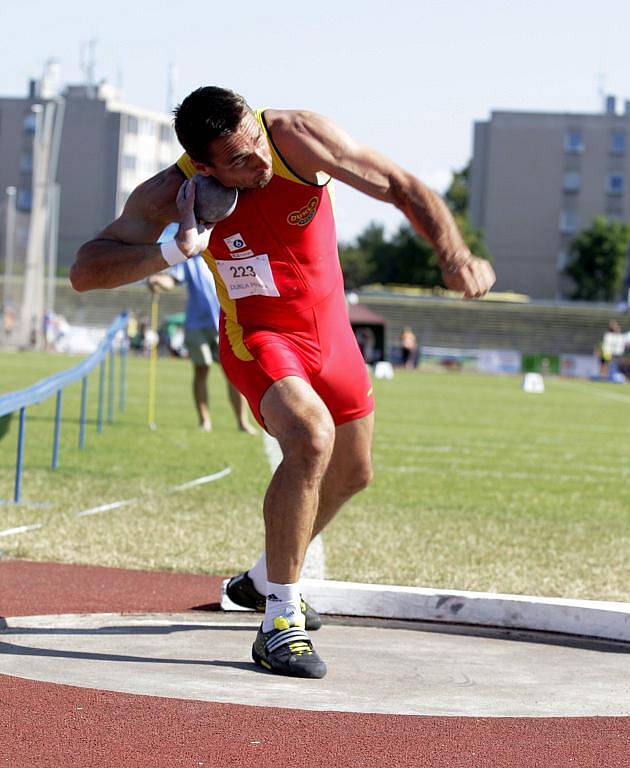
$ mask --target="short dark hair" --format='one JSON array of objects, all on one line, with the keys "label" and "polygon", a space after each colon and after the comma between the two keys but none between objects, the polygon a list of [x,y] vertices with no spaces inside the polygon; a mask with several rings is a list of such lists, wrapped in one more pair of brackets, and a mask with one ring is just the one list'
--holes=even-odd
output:
[{"label": "short dark hair", "polygon": [[197,89],[188,95],[174,110],[174,128],[179,141],[191,158],[202,163],[212,163],[208,150],[208,144],[215,139],[234,132],[246,112],[251,110],[244,98],[233,91],[213,86],[205,86]]}]

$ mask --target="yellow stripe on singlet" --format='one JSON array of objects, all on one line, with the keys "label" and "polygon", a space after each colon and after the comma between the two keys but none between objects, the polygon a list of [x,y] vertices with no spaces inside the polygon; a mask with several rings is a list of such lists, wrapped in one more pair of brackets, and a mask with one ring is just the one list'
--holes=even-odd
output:
[{"label": "yellow stripe on singlet", "polygon": [[[225,284],[217,269],[215,260],[209,248],[202,252],[202,256],[213,274],[218,299],[226,319],[226,333],[233,352],[237,358],[243,361],[250,361],[254,359],[244,343],[242,326],[238,324],[236,302],[230,298]],[[177,166],[189,180],[197,171],[190,157],[185,152],[176,162]]]}]

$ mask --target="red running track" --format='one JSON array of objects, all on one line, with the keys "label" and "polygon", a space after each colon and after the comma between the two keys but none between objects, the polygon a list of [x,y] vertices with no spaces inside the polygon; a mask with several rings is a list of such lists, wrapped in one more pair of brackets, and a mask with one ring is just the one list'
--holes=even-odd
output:
[{"label": "red running track", "polygon": [[[279,768],[289,764],[303,768],[433,768],[630,768],[630,718],[480,718],[393,716],[376,714],[328,713],[188,701],[107,692],[0,676],[0,765],[15,768],[173,768],[181,766],[224,768]],[[221,578],[184,574],[148,572],[20,561],[0,561],[0,616],[90,612],[177,612],[194,608],[217,609]]]}]

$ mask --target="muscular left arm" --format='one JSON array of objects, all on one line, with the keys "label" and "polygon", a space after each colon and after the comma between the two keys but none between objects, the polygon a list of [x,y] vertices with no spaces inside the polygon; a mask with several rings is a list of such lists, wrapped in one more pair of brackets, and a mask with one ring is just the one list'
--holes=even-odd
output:
[{"label": "muscular left arm", "polygon": [[374,150],[356,141],[329,119],[311,112],[277,112],[275,116],[273,128],[274,138],[290,163],[308,177],[315,177],[316,171],[322,171],[372,197],[395,205],[407,218],[415,230],[432,244],[438,255],[445,282],[450,289],[461,291],[468,299],[485,295],[495,282],[494,272],[488,262],[472,255],[466,245],[448,208],[442,199],[414,176]]}]

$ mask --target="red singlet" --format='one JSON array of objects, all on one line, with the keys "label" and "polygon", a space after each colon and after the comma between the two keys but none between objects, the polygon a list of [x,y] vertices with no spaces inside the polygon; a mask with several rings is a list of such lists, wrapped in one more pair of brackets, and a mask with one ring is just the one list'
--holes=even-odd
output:
[{"label": "red singlet", "polygon": [[[235,213],[214,227],[207,252],[203,254],[214,275],[218,295],[222,308],[220,326],[220,360],[228,378],[247,399],[257,420],[265,426],[259,409],[262,396],[272,383],[287,376],[298,376],[310,384],[328,407],[336,426],[372,413],[374,405],[371,384],[348,318],[344,295],[343,280],[338,257],[330,178],[326,176],[319,185],[302,179],[286,165],[275,146],[266,125],[263,111],[255,115],[270,142],[274,175],[268,185],[262,189],[240,191]],[[189,179],[197,172],[187,154],[178,159],[178,166]]]}]

